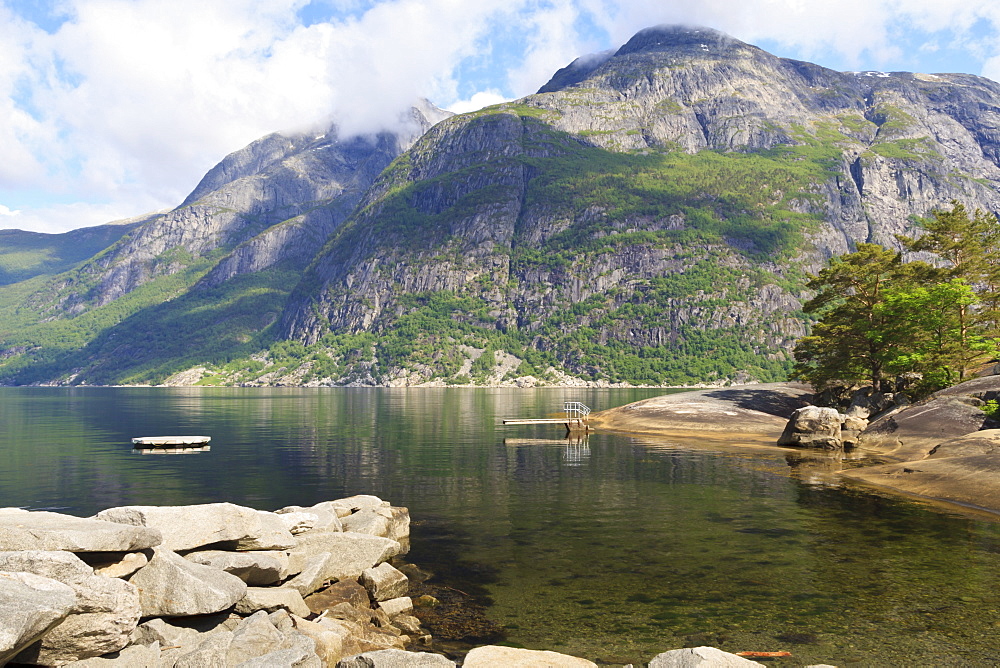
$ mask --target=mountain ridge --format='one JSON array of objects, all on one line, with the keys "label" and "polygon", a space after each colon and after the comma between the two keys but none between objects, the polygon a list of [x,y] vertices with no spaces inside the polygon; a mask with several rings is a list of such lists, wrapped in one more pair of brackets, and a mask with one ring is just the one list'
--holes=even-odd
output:
[{"label": "mountain ridge", "polygon": [[[93,272],[76,290],[69,281],[38,300],[42,312],[83,316],[141,296],[169,279],[178,283],[168,300],[149,303],[47,366],[27,373],[29,353],[16,353],[0,364],[0,382],[150,382],[189,367],[205,368],[201,382],[249,384],[411,384],[577,382],[680,384],[782,379],[789,369],[791,347],[809,325],[801,311],[805,275],[864,240],[897,247],[896,234],[919,234],[919,217],[956,199],[991,212],[1000,208],[1000,84],[970,75],[842,72],[779,57],[713,30],[662,26],[641,31],[615,52],[583,57],[558,71],[534,96],[433,122],[425,108],[420,132],[402,139],[367,140],[363,160],[341,143],[338,165],[359,176],[353,185],[331,166],[314,164],[321,137],[301,137],[292,154],[288,138],[264,137],[210,171],[176,212],[148,226],[155,234],[127,239],[88,263]],[[184,303],[196,314],[219,311],[207,326],[233,342],[228,348],[192,349],[169,359],[144,342],[167,317],[172,327],[189,330]],[[264,198],[261,184],[283,170],[302,174],[276,197]],[[22,333],[0,332],[0,349],[30,344]],[[242,323],[238,335],[223,334],[225,318]],[[243,306],[224,314],[208,298]]]}]

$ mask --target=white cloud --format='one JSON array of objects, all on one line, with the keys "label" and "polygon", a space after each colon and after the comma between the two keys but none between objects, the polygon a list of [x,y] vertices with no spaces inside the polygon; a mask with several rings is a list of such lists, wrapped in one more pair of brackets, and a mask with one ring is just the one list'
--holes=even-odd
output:
[{"label": "white cloud", "polygon": [[465,113],[479,110],[489,106],[505,102],[512,99],[495,90],[481,91],[476,93],[466,100],[459,100],[448,106],[447,109],[457,114]]},{"label": "white cloud", "polygon": [[[60,0],[67,21],[51,35],[19,17],[14,8],[32,0],[0,0],[0,199],[23,213],[0,218],[0,226],[94,224],[96,215],[133,215],[178,204],[209,167],[228,153],[271,131],[286,129],[314,129],[335,119],[345,132],[370,132],[396,123],[401,111],[420,96],[459,111],[533,93],[555,72],[580,55],[619,46],[641,28],[664,23],[700,24],[720,29],[746,41],[780,45],[783,55],[866,69],[955,48],[976,58],[986,76],[1000,79],[1000,4],[994,0],[743,0],[477,0],[283,0]],[[338,17],[304,27],[295,17],[307,6],[343,11]],[[78,206],[46,206],[23,192],[51,192],[51,201],[80,201]],[[463,79],[471,62],[479,79]]]}]

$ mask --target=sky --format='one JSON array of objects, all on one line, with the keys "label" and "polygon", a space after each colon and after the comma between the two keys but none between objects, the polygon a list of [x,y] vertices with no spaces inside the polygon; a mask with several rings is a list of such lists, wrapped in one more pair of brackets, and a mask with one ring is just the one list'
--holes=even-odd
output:
[{"label": "sky", "polygon": [[617,48],[643,27],[677,23],[715,28],[783,57],[808,60],[833,69],[972,73],[1000,81],[1000,0],[0,0],[0,227],[56,233],[177,206],[203,175],[226,155],[271,132],[314,131],[336,123],[343,134],[368,133],[396,124],[401,112],[420,96],[458,113],[532,93],[577,56]]}]

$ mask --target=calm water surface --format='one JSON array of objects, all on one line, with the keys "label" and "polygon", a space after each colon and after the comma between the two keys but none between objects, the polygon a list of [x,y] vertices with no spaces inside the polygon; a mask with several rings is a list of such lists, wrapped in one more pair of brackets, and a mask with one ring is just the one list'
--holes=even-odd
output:
[{"label": "calm water surface", "polygon": [[[467,586],[490,596],[490,616],[506,628],[509,643],[561,651],[609,664],[647,661],[663,649],[710,644],[728,650],[791,651],[794,656],[770,665],[1000,665],[1000,525],[837,485],[810,466],[792,466],[786,453],[598,434],[579,444],[562,441],[557,427],[500,427],[503,416],[541,417],[560,408],[562,400],[580,400],[600,410],[664,392],[655,390],[87,388],[0,388],[0,504],[88,515],[110,506],[129,504],[181,504],[228,501],[268,510],[367,492],[410,508],[414,521],[410,558],[459,587]],[[177,456],[133,454],[129,441],[135,435],[211,434],[211,452]]]}]

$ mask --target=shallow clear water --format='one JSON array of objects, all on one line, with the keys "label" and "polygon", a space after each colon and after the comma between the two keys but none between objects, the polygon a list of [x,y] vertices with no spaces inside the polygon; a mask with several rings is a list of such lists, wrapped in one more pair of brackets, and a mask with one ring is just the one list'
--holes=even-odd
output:
[{"label": "shallow clear water", "polygon": [[[817,466],[791,466],[795,457],[784,452],[593,433],[584,443],[563,441],[558,427],[501,427],[501,417],[541,417],[558,410],[563,400],[581,400],[598,410],[663,393],[656,390],[85,388],[0,388],[0,505],[54,509],[82,516],[122,504],[173,504],[227,501],[268,509],[368,492],[410,508],[414,521],[410,560],[435,572],[454,587],[490,597],[490,616],[505,626],[511,644],[570,653],[604,663],[644,662],[665,649],[708,644],[732,651],[792,651],[793,658],[770,661],[770,665],[1000,665],[1000,525],[836,484]],[[134,454],[129,443],[134,435],[201,434],[213,436],[210,452],[175,456]]]}]

